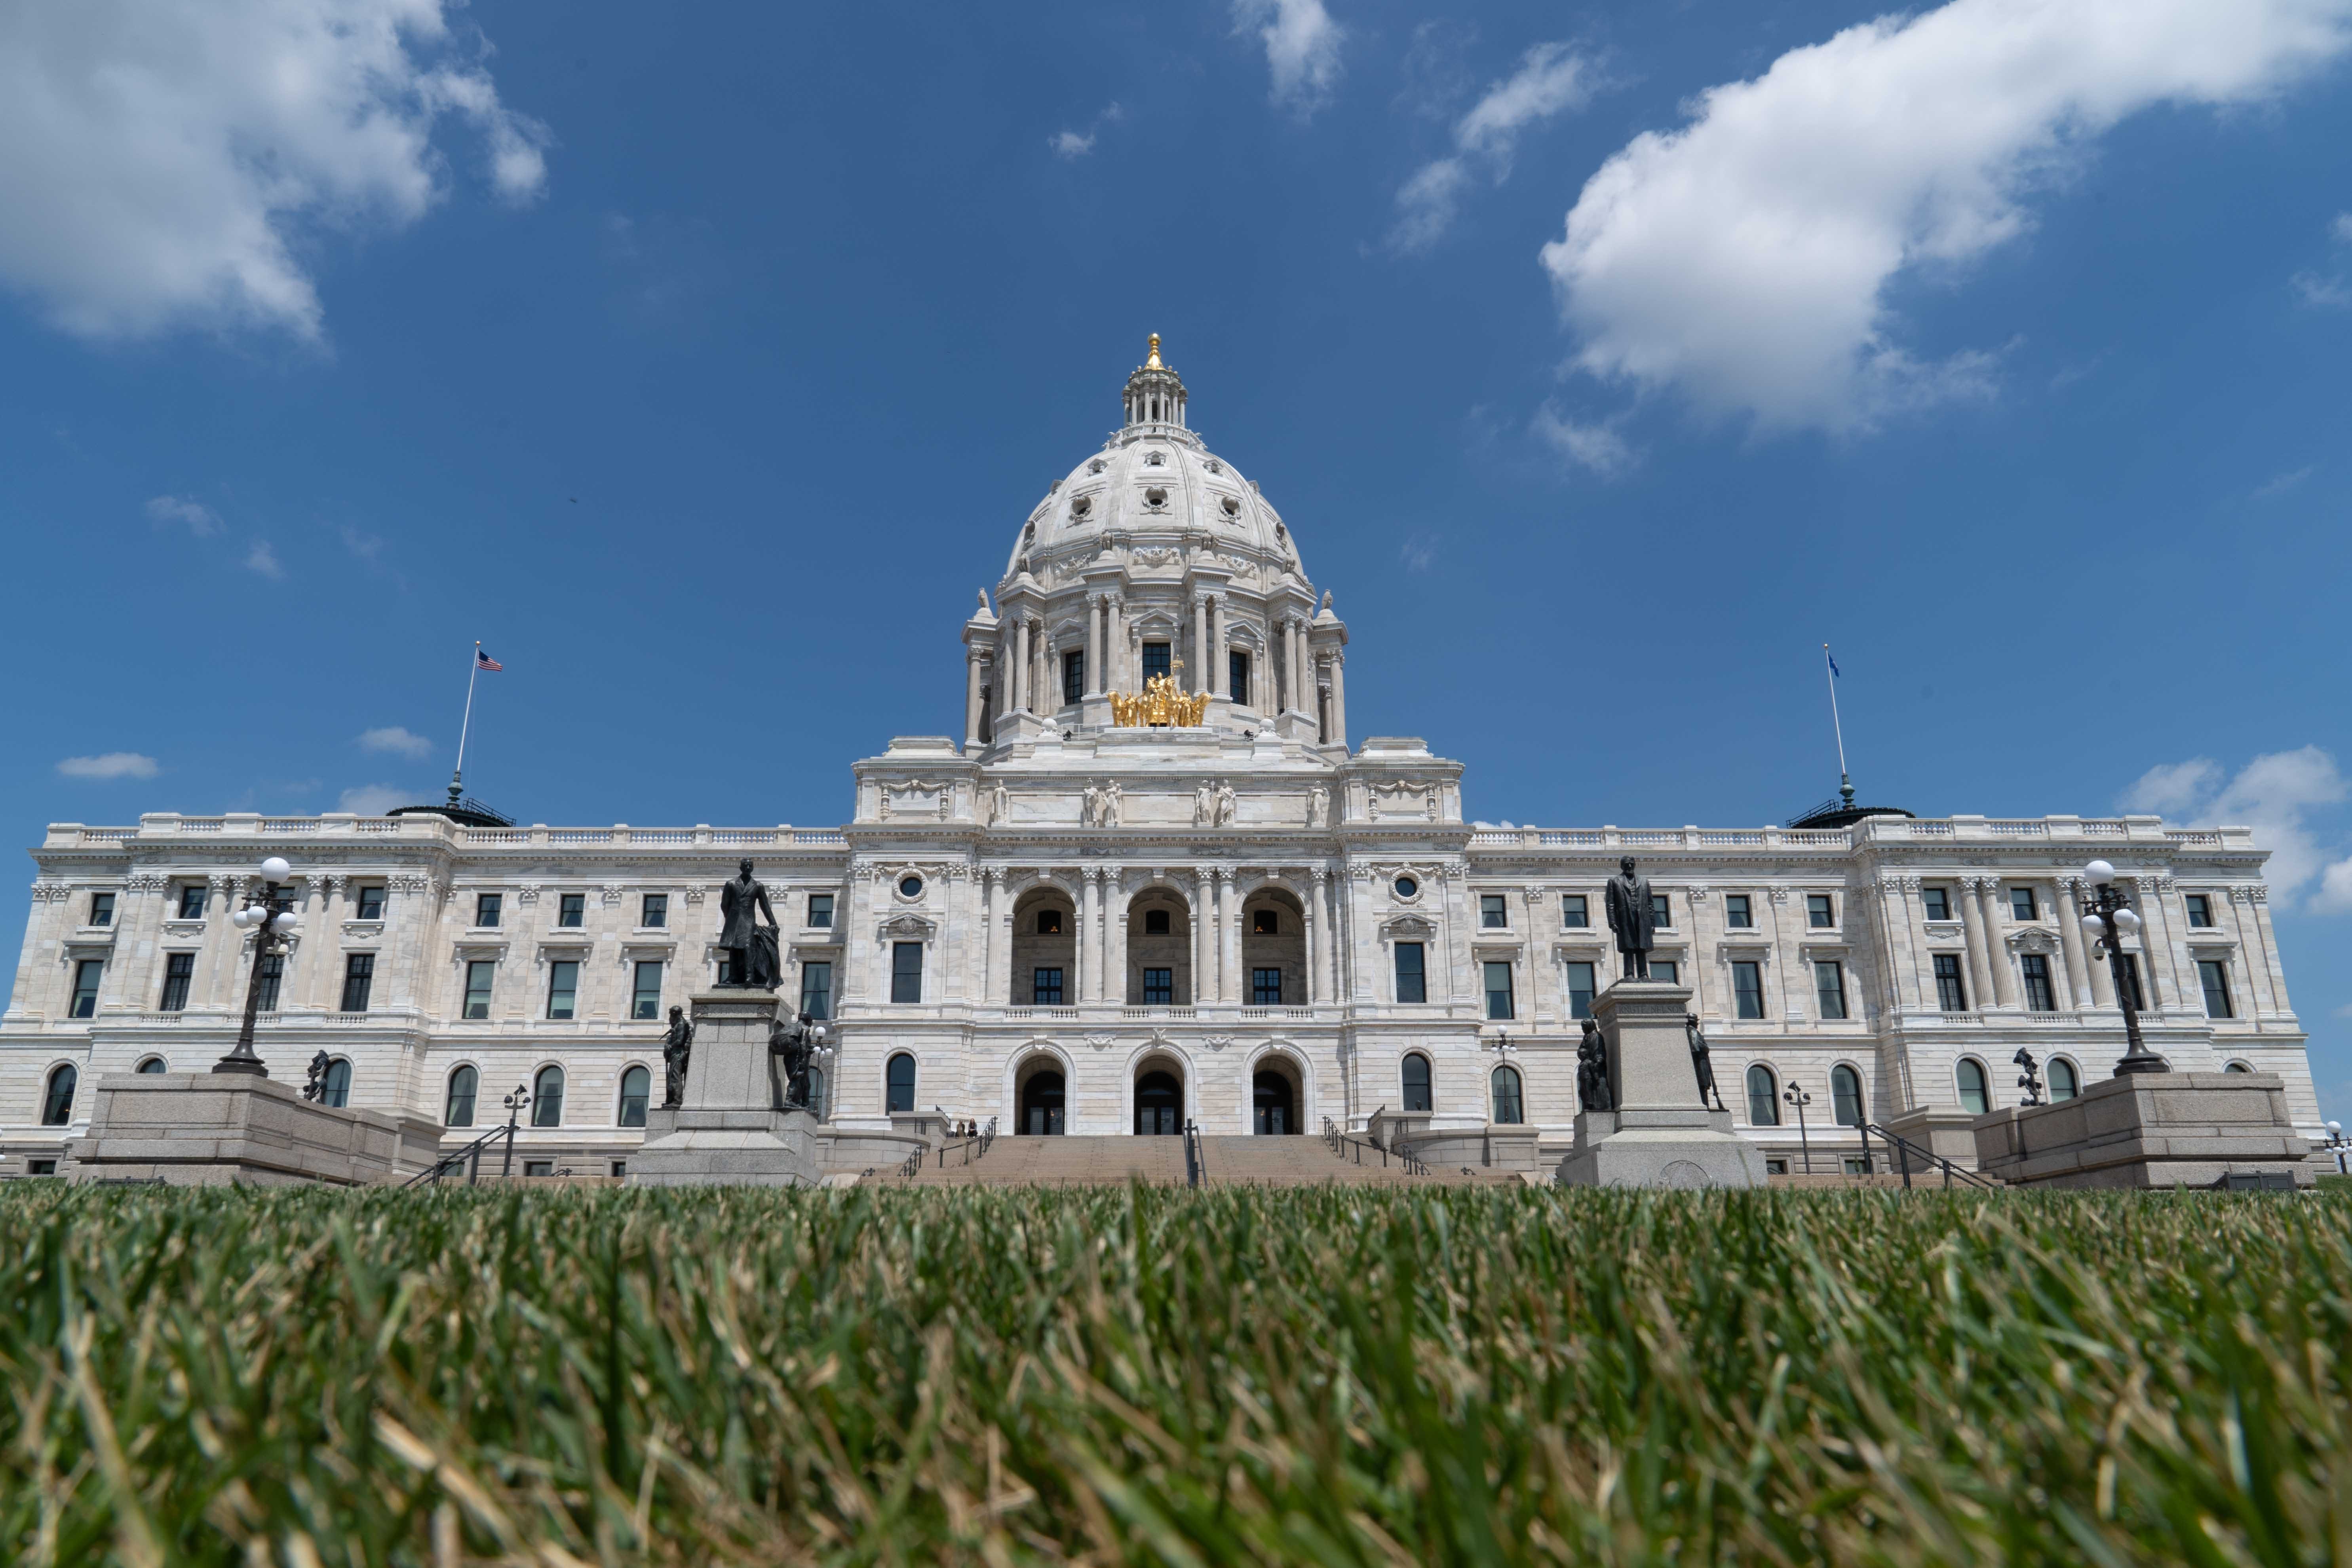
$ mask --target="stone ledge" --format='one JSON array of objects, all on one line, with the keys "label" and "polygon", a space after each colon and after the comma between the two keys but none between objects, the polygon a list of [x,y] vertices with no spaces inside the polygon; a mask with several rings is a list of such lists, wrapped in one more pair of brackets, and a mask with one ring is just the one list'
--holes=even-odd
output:
[{"label": "stone ledge", "polygon": [[2095,1083],[2073,1100],[2051,1105],[2007,1108],[1973,1119],[1979,1169],[2007,1183],[2069,1187],[2212,1187],[2231,1172],[2284,1172],[2301,1187],[2314,1184],[2308,1142],[2295,1131],[2285,1104],[2283,1079],[2275,1074],[2180,1073],[2133,1075]]}]

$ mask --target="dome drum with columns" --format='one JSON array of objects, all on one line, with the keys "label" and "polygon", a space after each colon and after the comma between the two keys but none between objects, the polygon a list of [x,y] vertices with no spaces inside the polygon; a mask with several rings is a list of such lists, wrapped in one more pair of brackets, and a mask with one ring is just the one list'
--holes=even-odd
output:
[{"label": "dome drum with columns", "polygon": [[[23,955],[0,1033],[0,1175],[58,1154],[103,1073],[203,1065],[224,1052],[243,1011],[244,936],[226,918],[262,856],[288,857],[305,923],[257,1031],[257,1051],[284,1078],[320,1050],[349,1064],[350,1104],[443,1118],[461,1147],[509,1085],[555,1086],[552,1119],[520,1131],[519,1158],[601,1172],[636,1147],[667,1012],[716,979],[719,887],[751,857],[782,922],[783,990],[836,1025],[820,1093],[833,1168],[886,1167],[951,1119],[1044,1134],[1377,1131],[1442,1163],[1548,1171],[1571,1139],[1580,1019],[1616,970],[1601,892],[1621,856],[1636,856],[1664,905],[1654,962],[1688,989],[1741,1133],[1792,1169],[1806,1145],[1779,1107],[1791,1084],[1815,1097],[1809,1144],[1819,1169],[1860,1157],[1863,1118],[1970,1160],[1974,1108],[2017,1103],[2011,1054],[2029,1048],[2053,1089],[2105,1078],[2125,1047],[2115,973],[2082,943],[2080,868],[2112,860],[2147,918],[2130,957],[2149,1042],[2181,1069],[2277,1072],[2297,1122],[2316,1131],[2317,1104],[2268,913],[2262,850],[2244,828],[2177,829],[2156,818],[1861,818],[1827,826],[1537,828],[1465,821],[1462,767],[1411,738],[1349,738],[1343,626],[1308,576],[1286,522],[1191,426],[1188,393],[1154,341],[1121,392],[1122,426],[1045,492],[964,628],[963,735],[901,737],[854,766],[854,819],[818,827],[490,826],[439,817],[142,816],[133,827],[54,824],[42,845]],[[1196,723],[1121,722],[1121,702],[1159,678],[1201,702]]]}]

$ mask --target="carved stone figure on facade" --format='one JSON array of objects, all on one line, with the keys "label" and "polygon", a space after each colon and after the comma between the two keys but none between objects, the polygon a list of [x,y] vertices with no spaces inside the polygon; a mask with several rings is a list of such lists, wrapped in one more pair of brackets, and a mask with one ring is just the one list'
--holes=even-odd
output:
[{"label": "carved stone figure on facade", "polygon": [[662,1049],[665,1070],[665,1108],[676,1108],[681,1105],[688,1066],[695,1026],[686,1016],[683,1007],[672,1005]]},{"label": "carved stone figure on facade", "polygon": [[1611,1090],[1605,1037],[1601,1034],[1596,1020],[1587,1017],[1581,1021],[1582,1033],[1577,1049],[1579,1105],[1586,1111],[1606,1111],[1613,1109],[1613,1098]]},{"label": "carved stone figure on facade", "polygon": [[1006,821],[1009,812],[1008,793],[1004,784],[998,783],[992,786],[990,793],[990,824],[1002,825]]},{"label": "carved stone figure on facade", "polygon": [[310,1101],[320,1101],[323,1100],[325,1076],[331,1065],[331,1059],[326,1052],[320,1050],[315,1053],[309,1065],[305,1085],[300,1092],[303,1100]]},{"label": "carved stone figure on facade", "polygon": [[1114,827],[1123,826],[1123,798],[1119,784],[1114,780],[1104,789],[1101,812],[1101,826]]},{"label": "carved stone figure on facade", "polygon": [[1082,826],[1099,826],[1102,813],[1102,792],[1098,786],[1089,784],[1083,789],[1081,820]]},{"label": "carved stone figure on facade", "polygon": [[[780,974],[778,924],[764,886],[753,877],[753,862],[747,858],[740,862],[738,877],[723,885],[720,896],[722,924],[718,945],[726,957],[718,984],[721,987],[774,989]],[[757,918],[764,913],[767,923],[762,926]]]},{"label": "carved stone figure on facade", "polygon": [[1211,826],[1214,818],[1215,802],[1212,785],[1204,780],[1196,788],[1194,795],[1193,826]]},{"label": "carved stone figure on facade", "polygon": [[1685,1032],[1698,1088],[1700,1104],[1705,1109],[1713,1099],[1712,1110],[1720,1111],[1726,1109],[1721,1101],[1711,1063],[1711,1050],[1695,1014],[1685,1014]]},{"label": "carved stone figure on facade", "polygon": [[1237,800],[1234,792],[1229,784],[1221,781],[1217,786],[1215,824],[1221,826],[1229,826],[1234,825],[1237,816]]},{"label": "carved stone figure on facade", "polygon": [[1622,963],[1621,978],[1638,980],[1649,980],[1649,953],[1654,944],[1655,919],[1650,883],[1636,873],[1633,858],[1622,858],[1620,872],[1606,882],[1605,901],[1607,918]]},{"label": "carved stone figure on facade", "polygon": [[1307,794],[1306,825],[1309,829],[1327,826],[1329,797],[1328,789],[1318,784],[1311,787]]}]

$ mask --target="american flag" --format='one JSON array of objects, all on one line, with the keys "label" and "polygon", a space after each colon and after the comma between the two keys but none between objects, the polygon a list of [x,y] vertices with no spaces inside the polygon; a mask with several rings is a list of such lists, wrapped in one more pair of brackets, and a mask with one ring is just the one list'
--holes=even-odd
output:
[{"label": "american flag", "polygon": [[477,647],[477,669],[493,672],[502,671],[503,668],[502,664],[493,658],[484,650]]}]

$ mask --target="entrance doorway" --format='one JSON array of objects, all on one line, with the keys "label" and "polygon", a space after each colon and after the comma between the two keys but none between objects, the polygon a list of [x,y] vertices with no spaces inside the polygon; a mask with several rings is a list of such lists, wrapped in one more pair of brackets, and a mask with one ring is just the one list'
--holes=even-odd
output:
[{"label": "entrance doorway", "polygon": [[1279,1071],[1262,1070],[1255,1074],[1253,1084],[1254,1132],[1259,1135],[1290,1135],[1299,1131],[1296,1089],[1289,1078]]},{"label": "entrance doorway", "polygon": [[1157,1070],[1144,1073],[1137,1081],[1135,1132],[1139,1135],[1175,1135],[1181,1131],[1182,1092],[1179,1080],[1169,1072]]},{"label": "entrance doorway", "polygon": [[1028,1079],[1020,1094],[1020,1132],[1026,1135],[1062,1135],[1065,1131],[1066,1083],[1062,1073],[1052,1070],[1040,1070]]}]

